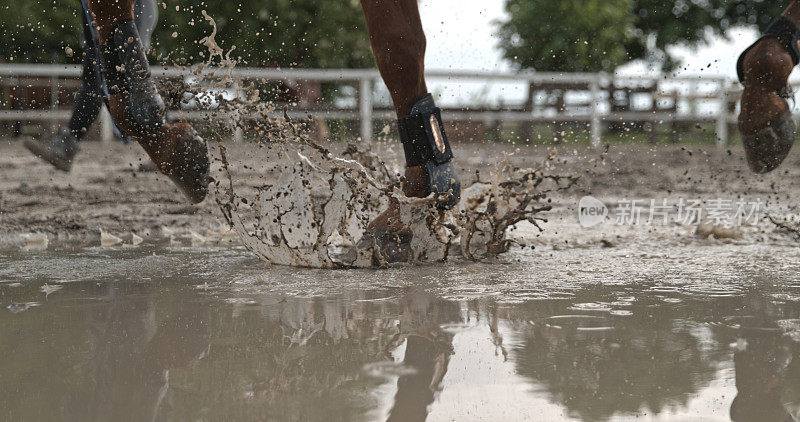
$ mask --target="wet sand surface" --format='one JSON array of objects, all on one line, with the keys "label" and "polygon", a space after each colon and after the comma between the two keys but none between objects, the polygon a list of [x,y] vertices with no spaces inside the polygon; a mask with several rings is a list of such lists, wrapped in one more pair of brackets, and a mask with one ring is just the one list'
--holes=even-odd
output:
[{"label": "wet sand surface", "polygon": [[[611,145],[608,152],[571,143],[555,146],[532,146],[486,143],[454,145],[457,163],[464,184],[474,180],[476,172],[485,180],[496,161],[509,153],[514,153],[508,160],[521,167],[535,167],[554,149],[559,154],[550,173],[577,175],[581,178],[575,187],[552,198],[554,209],[549,215],[550,223],[539,240],[549,244],[577,243],[605,245],[641,235],[649,241],[663,234],[668,241],[693,236],[699,221],[683,224],[624,225],[606,224],[587,230],[580,229],[577,218],[578,199],[586,195],[596,197],[610,207],[609,222],[615,218],[614,208],[620,200],[667,201],[673,206],[679,199],[694,200],[761,201],[777,214],[795,216],[800,192],[800,154],[792,154],[779,169],[766,175],[754,175],[747,170],[741,147],[620,144]],[[213,196],[198,206],[189,204],[167,178],[154,171],[141,171],[139,165],[150,162],[138,145],[84,143],[70,174],[60,172],[32,156],[18,140],[0,140],[0,244],[24,245],[28,234],[47,237],[51,244],[99,243],[102,231],[129,241],[132,233],[150,242],[160,242],[181,237],[188,241],[228,241],[235,236],[224,227]],[[253,144],[226,143],[236,187],[244,192],[249,188],[279,178],[279,173],[258,170],[273,167]],[[775,232],[774,225],[761,221],[753,227],[746,227],[733,234],[743,242],[786,241],[787,237]],[[399,151],[394,142],[379,145],[376,151],[390,163],[397,164]],[[346,144],[336,143],[328,146],[334,151],[342,151]]]},{"label": "wet sand surface", "polygon": [[[513,250],[492,262],[474,263],[456,259],[442,264],[369,270],[320,270],[267,266],[241,247],[237,238],[218,223],[216,204],[186,205],[166,177],[136,170],[143,155],[137,146],[86,144],[71,174],[59,173],[29,157],[19,143],[1,141],[0,146],[0,339],[0,420],[424,420],[612,420],[642,418],[662,420],[789,420],[800,417],[800,254],[795,240],[762,220],[726,231],[698,230],[699,222],[629,225],[613,225],[614,203],[623,198],[761,200],[776,213],[792,213],[797,196],[798,156],[794,153],[777,172],[755,177],[746,170],[740,148],[628,145],[611,147],[602,164],[599,151],[567,144],[560,147],[563,161],[554,172],[582,175],[577,188],[553,198],[555,207],[542,235],[529,226],[519,226],[513,235],[537,247]],[[463,177],[488,170],[493,159],[517,147],[489,144],[456,146]],[[584,194],[599,198],[612,208],[608,221],[587,230],[578,224],[576,205]],[[231,163],[259,168],[251,146],[230,144]],[[510,159],[522,166],[535,166],[551,148],[526,147]]]},{"label": "wet sand surface", "polygon": [[642,418],[661,420],[727,420],[730,414],[745,420],[800,416],[800,256],[796,247],[719,244],[691,248],[652,246],[514,252],[496,263],[456,263],[375,270],[330,271],[277,267],[267,268],[240,247],[157,246],[28,250],[0,251],[0,349],[0,407],[3,420],[424,420],[623,420]]}]

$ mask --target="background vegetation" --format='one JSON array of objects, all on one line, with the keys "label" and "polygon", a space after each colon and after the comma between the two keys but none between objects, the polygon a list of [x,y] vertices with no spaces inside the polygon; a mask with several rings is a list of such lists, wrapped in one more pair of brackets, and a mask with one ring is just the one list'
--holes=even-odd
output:
[{"label": "background vegetation", "polygon": [[[359,0],[322,1],[318,0],[279,0],[239,2],[233,1],[159,0],[160,14],[159,24],[154,34],[154,54],[177,52],[178,57],[197,62],[205,48],[197,42],[211,31],[201,14],[202,9],[216,19],[219,33],[218,39],[225,49],[236,45],[236,51],[250,66],[335,67],[370,67],[373,62]],[[80,8],[78,0],[26,0],[0,2],[0,62],[80,62],[80,53],[67,57],[66,46],[80,52]]]},{"label": "background vegetation", "polygon": [[[738,24],[756,25],[763,29],[785,6],[784,2],[756,0],[506,0],[509,19],[499,24],[504,55],[519,67],[550,71],[611,71],[619,65],[638,59],[650,60],[669,70],[678,64],[666,54],[666,47],[677,44],[696,45],[712,34],[724,35],[727,29]],[[252,66],[335,67],[365,67],[373,65],[359,0],[323,1],[319,0],[221,1],[159,0],[162,15],[154,37],[154,53],[178,52],[182,59],[198,61],[204,47],[196,42],[210,31],[200,12],[204,9],[217,20],[220,40],[228,47],[235,45],[245,61]],[[66,46],[78,51],[80,44],[80,17],[79,2],[75,0],[26,0],[0,3],[0,62],[78,62],[80,54],[67,57]]]},{"label": "background vegetation", "polygon": [[782,10],[788,2],[753,0],[726,1],[718,0],[507,0],[506,9],[509,15],[508,20],[499,23],[501,38],[500,46],[505,56],[520,68],[530,68],[542,71],[613,71],[616,67],[636,59],[644,59],[658,64],[667,70],[679,65],[666,52],[666,46],[678,44],[695,46],[703,42],[712,34],[724,36],[729,27],[742,24],[756,25],[763,30]]}]

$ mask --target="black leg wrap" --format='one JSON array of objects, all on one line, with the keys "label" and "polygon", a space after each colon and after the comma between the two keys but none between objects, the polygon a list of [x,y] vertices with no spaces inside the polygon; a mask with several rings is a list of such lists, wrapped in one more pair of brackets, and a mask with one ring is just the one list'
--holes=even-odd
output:
[{"label": "black leg wrap", "polygon": [[800,62],[800,49],[797,43],[800,38],[800,29],[792,22],[785,17],[781,16],[770,24],[762,36],[739,56],[737,63],[737,72],[739,81],[744,84],[743,63],[744,56],[753,48],[753,46],[764,38],[774,38],[780,41],[786,51],[791,55],[792,61],[795,66]]},{"label": "black leg wrap", "polygon": [[452,163],[453,154],[442,122],[440,109],[436,107],[431,94],[426,94],[412,101],[408,116],[398,119],[398,129],[403,146],[408,167],[420,166],[424,169],[426,180],[426,193],[437,192],[442,193],[451,192],[450,200],[439,205],[440,209],[450,209],[459,202],[461,193],[461,186],[459,178]]},{"label": "black leg wrap", "polygon": [[114,28],[112,35],[105,46],[101,46],[101,61],[102,69],[110,94],[123,94],[124,107],[127,119],[139,136],[153,134],[157,132],[164,123],[165,105],[152,79],[149,64],[136,26],[133,20],[127,20],[120,23]]}]

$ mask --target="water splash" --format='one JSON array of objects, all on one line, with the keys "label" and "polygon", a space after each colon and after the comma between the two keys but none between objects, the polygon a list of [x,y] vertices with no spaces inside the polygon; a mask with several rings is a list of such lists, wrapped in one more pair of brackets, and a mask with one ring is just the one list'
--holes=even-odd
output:
[{"label": "water splash", "polygon": [[[217,44],[215,21],[203,10],[203,16],[212,28],[211,34],[200,41],[208,48],[209,60],[192,71],[199,83],[195,85],[195,95],[202,95],[202,90],[219,92],[234,89],[242,94],[231,100],[220,97],[208,121],[214,140],[212,154],[217,164],[216,200],[225,220],[240,236],[245,246],[271,264],[324,268],[385,266],[395,262],[416,263],[443,261],[454,255],[474,260],[493,258],[517,243],[508,237],[508,229],[521,222],[529,222],[541,230],[542,214],[551,209],[546,198],[550,193],[570,188],[578,178],[547,175],[546,164],[555,154],[548,155],[538,167],[527,169],[516,168],[509,164],[508,155],[497,160],[494,170],[486,181],[478,179],[463,189],[461,203],[453,210],[439,211],[435,205],[446,200],[449,194],[433,194],[426,198],[407,198],[402,193],[397,172],[373,153],[371,144],[351,145],[340,156],[316,143],[309,134],[307,121],[291,119],[285,111],[281,114],[272,103],[263,101],[262,94],[252,82],[248,85],[232,76],[236,61]],[[221,141],[231,134],[243,130],[256,135],[258,140],[253,152],[263,158],[264,166],[260,169],[245,169],[258,175],[243,176]],[[389,248],[368,233],[368,224],[389,207],[394,210],[402,228],[393,235],[396,240]],[[265,173],[278,175],[266,181]]]}]

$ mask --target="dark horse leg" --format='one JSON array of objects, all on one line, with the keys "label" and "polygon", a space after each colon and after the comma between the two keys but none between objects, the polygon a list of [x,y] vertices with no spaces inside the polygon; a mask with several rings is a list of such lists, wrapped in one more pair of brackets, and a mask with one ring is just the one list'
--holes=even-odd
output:
[{"label": "dark horse leg", "polygon": [[[82,5],[81,11],[83,39],[82,47],[83,51],[81,86],[80,90],[75,94],[72,114],[68,124],[60,130],[56,138],[49,142],[29,139],[24,142],[24,146],[35,155],[63,171],[70,171],[73,161],[79,150],[79,142],[83,138],[98,116],[102,107],[105,96],[103,89],[98,60],[97,43],[92,41],[97,38],[94,21]],[[158,8],[155,0],[135,0],[135,21],[145,48],[149,48],[152,32],[156,24],[158,15]],[[124,142],[128,143],[128,137],[122,136]]]},{"label": "dark horse leg", "polygon": [[[390,92],[398,118],[406,116],[412,101],[427,92],[424,74],[424,59],[426,43],[416,0],[361,0],[362,6],[366,19],[370,42],[382,77]],[[405,174],[406,182],[403,187],[406,196],[426,197],[423,171],[420,166],[407,167]]]},{"label": "dark horse leg", "polygon": [[744,86],[741,102],[741,110],[738,120],[739,129],[742,135],[746,154],[750,168],[757,173],[765,173],[774,169],[781,163],[788,153],[794,140],[795,128],[786,98],[788,98],[788,77],[799,58],[797,40],[800,33],[797,28],[800,24],[800,3],[793,1],[788,7],[759,40],[741,55],[738,66],[740,79]]},{"label": "dark horse leg", "polygon": [[195,132],[191,125],[184,123],[166,123],[163,101],[157,91],[151,75],[142,41],[134,24],[134,0],[89,0],[89,7],[97,25],[99,37],[99,61],[108,91],[108,106],[115,124],[127,134],[135,136],[161,172],[170,177],[183,191],[192,202],[201,202],[207,194],[209,162],[206,144]]},{"label": "dark horse leg", "polygon": [[[440,209],[454,206],[460,198],[460,183],[451,162],[452,154],[444,129],[439,112],[427,90],[424,74],[424,60],[426,41],[419,14],[417,0],[361,0],[371,44],[379,70],[392,98],[398,119],[398,129],[406,158],[406,166],[403,190],[407,196],[424,197],[433,192],[452,192],[450,202],[440,205]],[[403,245],[408,243],[409,238],[403,231],[395,208],[391,208],[373,222],[368,229],[368,240],[375,240],[390,261],[406,260],[410,251]]]}]

